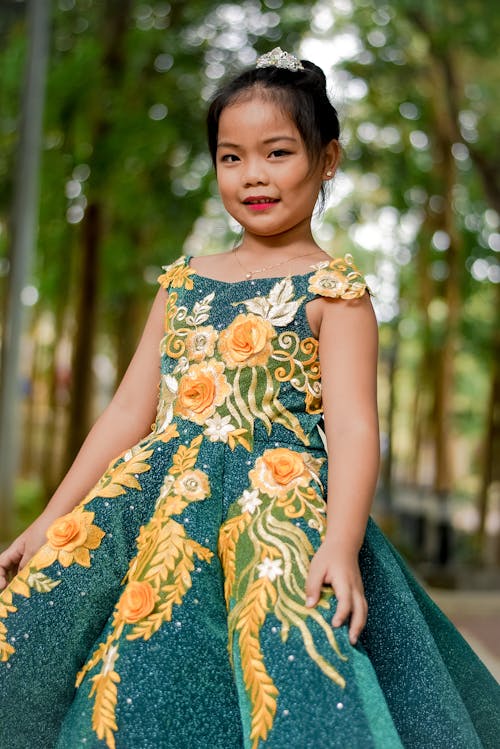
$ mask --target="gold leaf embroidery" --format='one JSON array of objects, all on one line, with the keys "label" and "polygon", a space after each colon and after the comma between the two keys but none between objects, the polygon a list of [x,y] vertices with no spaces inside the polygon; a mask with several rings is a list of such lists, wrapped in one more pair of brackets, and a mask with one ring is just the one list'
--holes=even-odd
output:
[{"label": "gold leaf embroidery", "polygon": [[239,537],[251,520],[251,513],[245,512],[234,517],[224,523],[220,530],[218,544],[218,551],[222,565],[225,571],[224,592],[227,603],[231,596],[235,578],[236,543]]},{"label": "gold leaf embroidery", "polygon": [[173,605],[180,605],[187,591],[192,585],[191,573],[194,568],[194,555],[205,561],[210,561],[213,553],[191,539],[186,537],[184,526],[169,518],[168,522],[162,530],[162,536],[158,539],[155,553],[143,575],[143,579],[151,582],[157,592],[159,602],[153,612],[136,624],[131,633],[126,636],[130,640],[141,638],[147,640],[157,631],[165,621],[171,621]]},{"label": "gold leaf embroidery", "polygon": [[[268,613],[272,612],[281,624],[281,639],[285,643],[292,626],[299,632],[306,652],[313,662],[324,674],[341,688],[345,687],[345,679],[335,665],[334,658],[343,663],[347,659],[340,649],[330,624],[321,613],[321,609],[329,610],[333,593],[330,586],[324,586],[318,606],[312,609],[305,606],[305,584],[314,547],[304,530],[293,521],[300,517],[323,538],[325,530],[325,501],[312,485],[313,481],[320,486],[319,469],[323,461],[306,452],[299,452],[284,448],[271,448],[257,458],[254,468],[249,472],[250,488],[231,506],[228,518],[220,530],[218,549],[226,581],[225,592],[228,611],[229,646],[231,658],[235,637],[240,651],[244,682],[251,705],[252,722],[251,735],[253,749],[267,736],[273,725],[278,691],[266,670],[260,642],[260,631]],[[310,628],[311,620],[317,625],[329,646],[331,658],[319,651]],[[243,506],[245,513],[238,512]]]},{"label": "gold leaf embroidery", "polygon": [[125,487],[141,490],[141,486],[136,477],[136,474],[140,474],[151,470],[151,465],[147,462],[153,453],[153,450],[143,449],[135,453],[133,449],[124,454],[124,458],[122,462],[113,461],[110,465],[101,479],[94,489],[88,494],[84,501],[85,504],[95,497],[116,497],[126,493]]},{"label": "gold leaf embroidery", "polygon": [[171,469],[169,469],[169,473],[175,476],[180,474],[194,467],[202,440],[202,435],[199,435],[192,440],[189,447],[182,445],[180,445],[176,453],[173,457]]},{"label": "gold leaf embroidery", "polygon": [[[37,571],[34,565],[36,554],[13,579],[9,584],[0,594],[0,619],[7,619],[9,614],[17,612],[17,608],[13,603],[13,592],[27,598],[31,597],[31,590],[33,589],[38,592],[43,593],[49,592],[62,582],[59,580],[52,580],[41,572]],[[7,643],[7,628],[5,624],[0,621],[0,661],[6,661],[15,653],[15,649],[11,644]]]},{"label": "gold leaf embroidery", "polygon": [[171,287],[179,288],[184,287],[190,291],[193,287],[193,281],[190,277],[196,273],[189,265],[185,256],[182,256],[169,265],[163,267],[164,273],[159,276],[157,280],[165,290]]},{"label": "gold leaf embroidery", "polygon": [[[4,623],[0,621],[0,661],[4,662],[8,660],[11,655],[15,652],[15,648],[7,642],[7,629]],[[11,610],[15,611],[16,609],[14,606]]]},{"label": "gold leaf embroidery", "polygon": [[108,637],[104,643],[101,643],[93,655],[85,664],[77,674],[75,683],[75,687],[79,687],[86,673],[90,672],[105,655],[108,649],[111,645],[117,633],[113,631]]},{"label": "gold leaf embroidery", "polygon": [[116,722],[117,686],[121,679],[119,675],[114,669],[114,664],[119,656],[117,646],[110,646],[102,671],[90,679],[93,683],[89,695],[89,699],[95,693],[95,700],[92,715],[92,726],[99,739],[104,739],[109,749],[116,749],[114,733],[118,730]]},{"label": "gold leaf embroidery", "polygon": [[173,606],[182,604],[185,595],[192,585],[191,574],[194,568],[194,557],[209,563],[213,555],[212,551],[187,536],[184,526],[172,518],[172,514],[180,513],[192,502],[197,502],[209,496],[208,476],[195,467],[203,435],[199,435],[188,445],[179,445],[161,489],[155,512],[146,526],[142,526],[137,541],[137,554],[131,561],[127,572],[122,581],[125,587],[115,609],[112,622],[113,630],[104,644],[100,644],[78,675],[77,686],[81,685],[84,676],[102,660],[104,664],[100,674],[91,678],[94,685],[89,697],[95,694],[96,700],[93,710],[93,726],[99,737],[105,739],[110,749],[114,747],[114,733],[117,729],[115,718],[115,709],[117,698],[117,688],[120,678],[114,667],[118,654],[119,642],[125,627],[130,627],[126,639],[131,640],[140,639],[149,640],[163,623],[172,620]]},{"label": "gold leaf embroidery", "polygon": [[276,605],[276,591],[270,579],[266,577],[257,578],[249,587],[246,596],[236,608],[230,613],[228,621],[230,632],[234,627],[239,634],[238,638],[244,681],[251,700],[251,728],[250,737],[253,749],[257,749],[260,740],[265,741],[269,731],[272,727],[276,710],[276,702],[278,691],[266,669],[260,645],[259,633],[267,614]]},{"label": "gold leaf embroidery", "polygon": [[41,572],[30,572],[27,579],[28,585],[32,588],[38,592],[43,593],[49,592],[59,585],[63,581],[59,580],[53,580]]}]

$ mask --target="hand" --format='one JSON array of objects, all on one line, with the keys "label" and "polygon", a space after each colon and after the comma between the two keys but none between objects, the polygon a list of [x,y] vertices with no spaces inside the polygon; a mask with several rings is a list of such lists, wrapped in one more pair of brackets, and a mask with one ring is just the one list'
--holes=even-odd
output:
[{"label": "hand", "polygon": [[306,606],[311,607],[315,606],[319,599],[322,585],[329,584],[333,587],[334,593],[337,599],[337,609],[332,621],[332,626],[337,627],[341,626],[350,614],[349,633],[349,639],[352,645],[356,644],[359,636],[366,623],[368,609],[356,554],[339,549],[336,544],[329,540],[325,540],[311,561],[308,577],[306,583]]},{"label": "hand", "polygon": [[0,554],[0,591],[4,589],[12,578],[19,572],[34,555],[46,541],[46,531],[55,518],[42,513],[32,524],[11,543],[11,545]]}]

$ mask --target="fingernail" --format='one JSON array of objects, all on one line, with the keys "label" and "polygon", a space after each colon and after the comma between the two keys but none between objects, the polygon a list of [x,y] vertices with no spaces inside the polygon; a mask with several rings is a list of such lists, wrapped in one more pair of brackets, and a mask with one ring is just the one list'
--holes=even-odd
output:
[{"label": "fingernail", "polygon": [[313,606],[314,602],[314,598],[311,596],[310,596],[306,598],[306,606],[311,607],[309,606]]}]

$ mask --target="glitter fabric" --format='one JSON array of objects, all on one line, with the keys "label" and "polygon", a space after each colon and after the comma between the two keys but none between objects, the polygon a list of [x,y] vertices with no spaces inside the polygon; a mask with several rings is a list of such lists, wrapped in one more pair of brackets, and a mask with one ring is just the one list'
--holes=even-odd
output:
[{"label": "glitter fabric", "polygon": [[367,625],[357,646],[350,646],[346,627],[330,628],[337,600],[326,586],[316,609],[306,609],[304,589],[309,561],[324,535],[328,461],[318,428],[322,422],[319,348],[306,320],[305,305],[316,296],[354,298],[366,293],[366,283],[349,255],[315,266],[305,275],[227,283],[201,277],[184,257],[167,267],[159,282],[168,290],[157,417],[151,433],[112,462],[99,482],[72,512],[52,523],[45,544],[0,595],[0,749],[74,749],[80,746],[115,749],[427,749],[497,749],[500,739],[500,688],[457,631],[418,585],[393,547],[370,519],[359,559],[370,609]]}]

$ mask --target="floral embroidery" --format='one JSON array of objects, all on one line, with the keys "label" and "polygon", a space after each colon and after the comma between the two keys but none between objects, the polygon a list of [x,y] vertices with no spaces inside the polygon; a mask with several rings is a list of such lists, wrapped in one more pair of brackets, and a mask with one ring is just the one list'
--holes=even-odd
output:
[{"label": "floral embroidery", "polygon": [[[264,451],[249,474],[250,486],[231,507],[226,521],[220,529],[218,548],[225,575],[225,594],[228,610],[229,649],[231,658],[236,639],[241,658],[243,678],[251,706],[251,722],[250,737],[253,749],[257,749],[260,741],[265,741],[273,725],[277,703],[278,691],[266,668],[260,641],[260,630],[271,611],[281,624],[281,639],[286,642],[291,627],[297,628],[302,638],[306,652],[318,668],[341,688],[345,686],[345,680],[332,658],[340,664],[347,659],[340,651],[331,627],[317,609],[305,607],[305,585],[309,564],[315,550],[303,529],[290,521],[299,518],[323,537],[325,530],[325,501],[314,487],[313,481],[320,487],[319,470],[324,458],[317,459],[305,452],[301,453],[284,447]],[[327,659],[318,652],[308,622],[311,618],[321,628],[331,648],[332,659]],[[328,610],[333,594],[331,588],[324,588],[318,606]]]},{"label": "floral embroidery", "polygon": [[[17,608],[13,603],[13,593],[29,598],[33,590],[40,593],[48,593],[61,583],[61,580],[53,580],[40,571],[57,561],[64,567],[76,564],[87,568],[91,566],[90,551],[98,548],[106,532],[92,523],[95,513],[85,511],[81,505],[71,512],[61,517],[51,524],[46,533],[47,541],[0,594],[0,618],[5,619],[11,614],[16,612]],[[7,642],[7,629],[4,623],[0,621],[0,660],[5,661],[15,652],[15,648]]]},{"label": "floral embroidery", "polygon": [[192,502],[206,499],[209,494],[209,485],[207,475],[202,471],[195,469],[196,470],[186,471],[173,482],[173,491],[177,494],[184,496],[188,501]]},{"label": "floral embroidery", "polygon": [[355,265],[351,254],[347,253],[343,258],[334,258],[330,262],[326,261],[312,266],[316,269],[316,273],[310,278],[308,290],[312,293],[319,294],[326,297],[335,298],[350,299],[357,298],[363,295],[367,287],[363,277]]},{"label": "floral embroidery", "polygon": [[186,351],[190,360],[198,361],[204,358],[209,358],[213,356],[215,343],[217,338],[217,334],[213,326],[204,326],[188,332],[186,338]]},{"label": "floral embroidery", "polygon": [[[53,580],[40,571],[37,570],[33,563],[32,559],[26,566],[17,574],[9,584],[0,594],[0,619],[6,619],[12,613],[16,612],[17,608],[13,603],[13,594],[17,594],[26,598],[30,598],[32,590],[43,594],[49,592],[60,584],[61,580]],[[11,655],[15,653],[15,647],[7,642],[7,626],[0,620],[0,661],[8,661]]]},{"label": "floral embroidery", "polygon": [[[40,571],[58,561],[65,569],[74,563],[87,568],[91,567],[90,550],[98,549],[106,532],[92,523],[96,513],[85,511],[80,504],[72,512],[61,517],[51,524],[46,533],[47,543],[43,545],[0,594],[0,619],[5,619],[11,614],[16,612],[17,608],[13,603],[13,594],[17,594],[29,599],[33,590],[39,593],[48,593],[61,583],[61,580],[53,580]],[[7,629],[4,623],[0,621],[0,661],[6,661],[15,652],[15,648],[7,642]]]},{"label": "floral embroidery", "polygon": [[275,337],[276,331],[268,321],[251,313],[246,315],[242,314],[238,315],[226,329],[221,332],[218,345],[220,354],[230,369],[240,366],[265,366],[272,352],[271,340]]},{"label": "floral embroidery", "polygon": [[126,488],[133,488],[141,490],[141,486],[136,475],[149,471],[151,467],[148,460],[153,453],[153,451],[139,445],[125,452],[121,458],[112,462],[96,486],[86,497],[84,502],[87,503],[96,496],[105,497],[116,497],[126,493]]},{"label": "floral embroidery", "polygon": [[120,600],[119,607],[119,614],[125,623],[136,623],[152,612],[155,606],[156,600],[156,596],[152,587],[148,582],[142,581],[131,581],[127,586]]},{"label": "floral embroidery", "polygon": [[249,477],[254,487],[271,496],[281,496],[287,493],[293,488],[307,486],[311,479],[311,471],[307,466],[302,455],[287,448],[268,449],[256,461],[254,469],[249,472]]},{"label": "floral embroidery", "polygon": [[169,287],[180,288],[184,287],[190,291],[193,287],[193,282],[191,277],[195,272],[185,261],[185,257],[179,257],[176,261],[169,265],[163,267],[165,273],[159,276],[158,280],[164,289],[168,289]]},{"label": "floral embroidery", "polygon": [[283,575],[282,563],[282,559],[272,559],[266,556],[263,560],[264,561],[256,566],[259,571],[259,578],[267,577],[271,582],[275,581],[277,577]]},{"label": "floral embroidery", "polygon": [[[106,533],[93,522],[95,514],[85,507],[95,498],[126,496],[130,490],[142,491],[142,475],[151,470],[155,446],[178,437],[181,419],[192,422],[200,433],[187,445],[178,444],[156,499],[154,514],[137,536],[137,553],[131,561],[111,621],[111,630],[77,675],[77,687],[89,673],[93,731],[111,748],[115,748],[116,710],[120,680],[120,639],[149,641],[165,623],[170,621],[191,587],[195,563],[210,563],[214,552],[189,536],[182,515],[190,505],[210,498],[209,476],[196,465],[202,440],[253,450],[254,425],[258,419],[271,435],[272,426],[279,423],[306,446],[310,440],[296,414],[285,407],[283,382],[304,396],[305,413],[314,414],[322,412],[318,341],[312,335],[303,339],[289,327],[307,296],[297,296],[292,277],[275,281],[267,294],[232,302],[239,311],[220,332],[209,322],[216,295],[212,292],[188,306],[183,303],[183,291],[193,290],[193,271],[183,257],[165,268],[158,281],[169,291],[165,309],[165,333],[159,348],[163,358],[157,417],[150,435],[110,464],[103,477],[73,512],[57,520],[48,530],[47,542],[0,595],[0,660],[8,660],[16,649],[7,639],[6,617],[17,611],[13,597],[50,592],[62,582],[50,579],[42,570],[57,560],[63,568],[74,564],[86,569],[92,564],[90,551],[99,548]],[[278,690],[266,668],[260,632],[270,612],[281,622],[281,639],[285,642],[292,627],[299,632],[312,663],[342,688],[342,656],[332,631],[317,609],[305,608],[304,587],[313,546],[303,528],[307,526],[322,537],[325,527],[325,506],[320,490],[319,471],[323,461],[306,452],[278,448],[265,450],[249,472],[249,484],[233,504],[220,532],[218,547],[225,574],[224,590],[227,603],[230,651],[238,646],[243,678],[251,706],[251,742],[254,749],[265,740],[274,724]],[[317,265],[309,281],[308,293],[348,299],[362,295],[367,288],[350,255]],[[319,654],[314,640],[319,627],[332,648],[328,658]],[[325,589],[318,605],[328,610],[333,591]]]},{"label": "floral embroidery", "polygon": [[[89,493],[71,512],[56,519],[47,530],[46,537],[47,541],[35,554],[4,590],[0,592],[0,619],[5,619],[11,614],[16,612],[17,608],[13,603],[13,593],[29,598],[32,591],[39,593],[48,593],[61,583],[61,580],[53,580],[40,571],[57,561],[64,569],[74,564],[86,568],[91,568],[91,559],[90,552],[99,548],[106,533],[93,522],[96,513],[84,509],[94,497],[117,497],[126,493],[125,487],[142,490],[137,476],[152,469],[148,461],[153,452],[149,447],[154,440],[166,442],[178,435],[176,426],[172,424],[159,436],[153,433],[140,443],[111,462],[107,470],[96,486]],[[15,652],[15,648],[7,642],[7,626],[0,620],[0,660],[6,661]]]},{"label": "floral embroidery", "polygon": [[[273,325],[277,327],[281,327],[290,323],[294,318],[299,307],[305,298],[304,296],[294,299],[295,291],[293,281],[288,277],[276,282],[267,297],[259,296],[246,300],[242,302],[246,307],[248,311],[268,321]],[[235,302],[232,306],[238,306],[239,302]]]},{"label": "floral embroidery", "polygon": [[222,417],[221,415],[216,413],[212,418],[206,420],[206,427],[204,434],[213,442],[219,441],[227,443],[231,434],[235,432],[235,428],[231,423],[231,417],[230,415]]},{"label": "floral embroidery", "polygon": [[174,413],[199,424],[204,424],[207,418],[213,415],[215,409],[223,403],[230,391],[230,387],[224,374],[224,363],[212,359],[207,361],[192,365],[180,379],[177,397],[174,407]]},{"label": "floral embroidery", "polygon": [[321,390],[317,340],[311,337],[302,340],[293,330],[278,330],[292,321],[305,296],[295,298],[295,288],[290,277],[275,282],[267,296],[260,296],[231,303],[247,307],[247,313],[239,313],[220,334],[211,326],[205,324],[209,318],[215,296],[214,291],[195,303],[191,310],[179,304],[178,292],[170,291],[166,306],[165,332],[160,351],[176,364],[170,372],[161,374],[160,397],[155,429],[158,434],[177,416],[205,427],[204,434],[212,442],[222,441],[233,449],[238,445],[252,451],[255,419],[261,420],[270,435],[273,423],[280,424],[294,433],[307,446],[309,439],[296,415],[286,409],[280,399],[281,383],[288,382],[297,390],[305,394],[305,411],[312,414],[321,412]]},{"label": "floral embroidery", "polygon": [[254,513],[258,506],[262,504],[262,500],[259,498],[259,494],[258,489],[253,489],[252,491],[244,490],[241,497],[238,501],[243,511],[252,514]]},{"label": "floral embroidery", "polygon": [[178,447],[162,486],[154,514],[146,526],[142,526],[137,541],[137,551],[122,582],[125,586],[114,611],[112,629],[105,642],[101,643],[77,676],[76,687],[80,686],[85,676],[101,662],[101,670],[90,678],[93,685],[88,697],[94,699],[92,726],[99,739],[104,739],[110,749],[115,748],[116,716],[119,677],[119,641],[123,634],[129,640],[149,640],[165,622],[171,621],[174,607],[182,604],[185,595],[192,585],[192,577],[196,558],[209,564],[214,553],[188,536],[184,525],[172,516],[182,514],[189,504],[207,499],[211,494],[207,475],[195,467],[202,439],[200,434],[188,446],[182,445]]},{"label": "floral embroidery", "polygon": [[85,511],[80,506],[71,512],[57,519],[47,530],[47,543],[33,556],[32,563],[38,570],[51,565],[57,560],[63,567],[67,567],[74,563],[78,564],[84,567],[90,567],[90,551],[98,548],[105,534],[100,528],[92,523],[96,513]]}]

